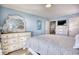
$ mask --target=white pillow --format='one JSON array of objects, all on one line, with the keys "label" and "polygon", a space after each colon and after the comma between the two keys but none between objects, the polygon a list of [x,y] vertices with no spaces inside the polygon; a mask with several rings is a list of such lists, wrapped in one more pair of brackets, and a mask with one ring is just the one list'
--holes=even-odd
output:
[{"label": "white pillow", "polygon": [[79,48],[79,35],[78,33],[75,37],[75,43],[73,47],[74,48]]}]

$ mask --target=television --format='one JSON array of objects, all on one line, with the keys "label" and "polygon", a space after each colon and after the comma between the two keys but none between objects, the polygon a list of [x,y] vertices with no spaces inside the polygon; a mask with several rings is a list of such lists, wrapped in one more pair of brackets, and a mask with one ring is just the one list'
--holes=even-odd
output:
[{"label": "television", "polygon": [[59,20],[58,23],[58,25],[66,25],[66,20]]}]

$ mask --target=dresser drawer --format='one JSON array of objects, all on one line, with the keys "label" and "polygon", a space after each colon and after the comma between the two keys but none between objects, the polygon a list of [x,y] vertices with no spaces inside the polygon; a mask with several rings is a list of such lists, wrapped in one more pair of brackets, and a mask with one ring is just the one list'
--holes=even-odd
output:
[{"label": "dresser drawer", "polygon": [[3,34],[2,33],[1,38],[5,39],[14,38],[18,36],[17,34]]},{"label": "dresser drawer", "polygon": [[5,39],[3,38],[8,38],[10,36],[3,34],[2,33],[1,38]]},{"label": "dresser drawer", "polygon": [[2,45],[4,46],[14,44],[18,43],[18,42],[17,38],[14,38],[10,39],[2,40]]},{"label": "dresser drawer", "polygon": [[2,50],[4,54],[6,54],[12,50],[8,49],[11,48],[9,46],[5,46],[5,48],[4,46]]},{"label": "dresser drawer", "polygon": [[2,50],[3,54],[7,54],[11,51],[7,50],[3,50],[3,52]]},{"label": "dresser drawer", "polygon": [[14,44],[10,46],[9,45],[9,49],[12,51],[19,49],[19,44],[17,43],[18,44]]},{"label": "dresser drawer", "polygon": [[9,52],[17,50],[21,48],[18,44],[12,44],[14,45],[10,45],[3,47],[3,53],[7,54]]},{"label": "dresser drawer", "polygon": [[27,32],[29,33],[16,33],[4,34],[1,35],[1,38],[6,38],[4,39],[11,38],[23,36],[31,36],[31,32]]},{"label": "dresser drawer", "polygon": [[18,43],[18,38],[12,38],[8,40],[9,45],[10,44],[14,44]]},{"label": "dresser drawer", "polygon": [[6,46],[1,49],[5,50],[8,50],[9,48],[9,46]]},{"label": "dresser drawer", "polygon": [[6,40],[2,39],[1,42],[3,44],[9,43],[8,42],[8,40]]},{"label": "dresser drawer", "polygon": [[22,36],[31,36],[31,33],[18,33],[17,36],[21,37]]},{"label": "dresser drawer", "polygon": [[19,37],[19,41],[21,42],[22,41],[26,41],[26,37]]},{"label": "dresser drawer", "polygon": [[1,40],[1,44],[3,48],[4,47],[8,45],[9,45],[8,40]]}]

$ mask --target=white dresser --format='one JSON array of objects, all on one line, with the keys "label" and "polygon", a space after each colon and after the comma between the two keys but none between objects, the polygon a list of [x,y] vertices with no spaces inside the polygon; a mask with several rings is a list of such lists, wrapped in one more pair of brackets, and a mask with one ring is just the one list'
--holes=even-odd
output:
[{"label": "white dresser", "polygon": [[56,26],[56,34],[59,35],[66,35],[67,37],[68,33],[68,26]]},{"label": "white dresser", "polygon": [[5,54],[6,54],[13,51],[17,50],[21,48],[24,48],[25,43],[27,39],[31,37],[31,32],[26,32],[22,33],[14,33],[2,34],[1,35],[2,46],[3,50],[2,49],[4,55]]},{"label": "white dresser", "polygon": [[2,55],[2,51],[1,44],[1,32],[0,34],[0,55]]}]

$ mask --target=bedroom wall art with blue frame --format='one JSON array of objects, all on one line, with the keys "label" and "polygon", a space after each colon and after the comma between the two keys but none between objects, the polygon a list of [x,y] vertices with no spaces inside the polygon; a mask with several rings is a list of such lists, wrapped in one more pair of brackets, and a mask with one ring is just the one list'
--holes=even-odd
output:
[{"label": "bedroom wall art with blue frame", "polygon": [[[28,13],[22,12],[21,11],[17,11],[18,10],[10,9],[10,8],[3,7],[2,6],[0,7],[0,13],[1,15],[0,15],[0,26],[3,26],[7,17],[10,14],[11,15],[12,14],[12,15],[15,15],[16,14],[16,15],[19,15],[21,16],[24,17],[24,20],[26,24],[26,31],[29,31],[32,32],[32,35],[36,36],[36,35],[44,34],[45,33],[45,21],[46,21],[46,18],[40,16],[34,15]],[[41,24],[39,26],[37,26],[37,21],[39,20],[39,21],[41,21]],[[43,24],[41,25],[41,24]],[[37,28],[39,28],[37,29]],[[38,29],[40,29],[38,30]],[[41,26],[41,27],[40,26]]]},{"label": "bedroom wall art with blue frame", "polygon": [[42,21],[41,20],[37,20],[37,30],[41,30],[42,28]]}]

